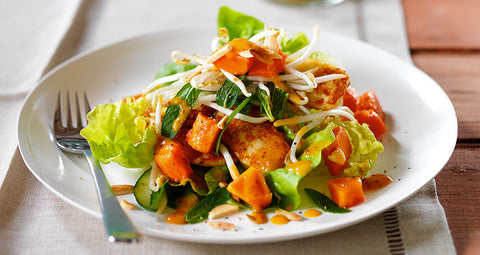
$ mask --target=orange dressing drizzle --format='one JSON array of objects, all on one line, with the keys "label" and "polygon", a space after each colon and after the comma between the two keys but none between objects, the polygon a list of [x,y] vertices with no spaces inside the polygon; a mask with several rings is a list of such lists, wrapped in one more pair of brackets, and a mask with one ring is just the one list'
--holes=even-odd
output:
[{"label": "orange dressing drizzle", "polygon": [[375,174],[371,176],[363,179],[362,180],[362,189],[365,191],[371,191],[380,189],[388,185],[392,182],[392,178],[386,175],[382,174]]},{"label": "orange dressing drizzle", "polygon": [[252,213],[251,215],[247,215],[251,220],[258,224],[264,224],[268,222],[268,218],[261,208],[253,208]]},{"label": "orange dressing drizzle", "polygon": [[177,206],[177,208],[175,212],[171,214],[168,215],[165,219],[165,221],[171,224],[182,225],[188,223],[185,219],[185,215],[197,202],[198,204],[198,196],[192,193],[179,198],[174,202]]},{"label": "orange dressing drizzle", "polygon": [[298,175],[301,176],[305,176],[312,168],[312,161],[310,160],[300,160],[293,163],[289,164],[285,166],[285,169],[290,172],[294,172]]},{"label": "orange dressing drizzle", "polygon": [[279,214],[277,214],[270,219],[271,223],[275,224],[276,225],[282,225],[286,224],[290,221],[286,216]]},{"label": "orange dressing drizzle", "polygon": [[320,216],[322,213],[322,212],[316,209],[312,208],[310,209],[309,209],[304,212],[304,216],[311,218]]}]

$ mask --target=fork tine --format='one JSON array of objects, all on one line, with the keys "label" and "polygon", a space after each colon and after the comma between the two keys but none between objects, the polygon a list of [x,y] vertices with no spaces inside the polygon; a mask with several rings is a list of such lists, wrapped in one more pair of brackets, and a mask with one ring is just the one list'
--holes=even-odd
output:
[{"label": "fork tine", "polygon": [[88,99],[86,92],[84,92],[84,102],[86,114],[91,111],[91,109]]},{"label": "fork tine", "polygon": [[72,129],[73,127],[72,119],[71,110],[70,102],[69,91],[67,91],[67,99],[66,97],[67,103],[67,122],[66,124],[68,129]]},{"label": "fork tine", "polygon": [[61,91],[58,92],[57,100],[57,104],[54,115],[54,129],[55,131],[59,131],[63,129],[62,119],[61,114]]},{"label": "fork tine", "polygon": [[79,103],[78,94],[79,93],[75,92],[75,96],[76,112],[77,124],[77,128],[83,128],[81,112],[80,111],[80,107]]}]

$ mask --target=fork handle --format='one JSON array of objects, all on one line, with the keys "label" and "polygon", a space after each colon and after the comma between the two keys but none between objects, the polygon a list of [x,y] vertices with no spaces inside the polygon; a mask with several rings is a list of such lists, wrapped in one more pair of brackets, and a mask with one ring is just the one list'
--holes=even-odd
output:
[{"label": "fork handle", "polygon": [[93,175],[95,184],[97,188],[97,194],[101,209],[104,223],[108,236],[108,240],[111,242],[116,242],[120,241],[125,242],[138,241],[138,235],[134,227],[125,213],[119,204],[104,174],[98,161],[93,156],[91,151],[84,151],[84,154],[87,159],[88,163]]}]

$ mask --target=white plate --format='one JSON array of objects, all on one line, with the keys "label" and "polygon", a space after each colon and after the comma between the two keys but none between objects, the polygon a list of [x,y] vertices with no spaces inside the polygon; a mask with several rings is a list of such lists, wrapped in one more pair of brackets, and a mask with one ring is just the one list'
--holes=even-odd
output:
[{"label": "white plate", "polygon": [[[340,229],[370,218],[392,207],[412,195],[435,176],[445,165],[454,148],[457,135],[457,120],[453,106],[444,92],[435,81],[416,68],[383,51],[356,40],[328,33],[322,33],[319,48],[339,58],[350,75],[354,87],[361,93],[370,88],[375,90],[387,115],[386,122],[389,129],[384,139],[385,151],[379,158],[372,173],[387,173],[395,181],[384,189],[366,194],[367,200],[347,214],[332,214],[326,213],[319,217],[278,226],[272,224],[256,225],[250,222],[242,214],[228,219],[237,226],[238,231],[233,232],[214,230],[204,223],[189,225],[173,225],[165,223],[162,216],[142,210],[129,211],[129,216],[140,231],[144,234],[185,241],[216,243],[251,243],[277,241],[305,237]],[[81,156],[65,154],[56,147],[52,133],[52,118],[55,106],[57,91],[87,91],[92,105],[116,101],[127,95],[137,94],[150,82],[161,65],[170,61],[171,50],[179,50],[189,53],[209,54],[210,43],[215,30],[183,29],[142,36],[115,44],[74,58],[61,65],[47,75],[27,98],[19,117],[18,132],[20,151],[31,172],[45,185],[56,194],[73,205],[100,218],[94,186],[85,161]],[[133,195],[121,197],[135,204]]]}]

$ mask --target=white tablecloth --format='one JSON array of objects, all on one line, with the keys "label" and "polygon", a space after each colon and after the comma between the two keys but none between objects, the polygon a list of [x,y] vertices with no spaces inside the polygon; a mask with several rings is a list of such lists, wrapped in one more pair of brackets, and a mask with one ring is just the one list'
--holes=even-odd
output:
[{"label": "white tablecloth", "polygon": [[28,171],[17,149],[16,122],[21,105],[26,95],[43,75],[57,65],[76,54],[133,36],[165,29],[206,24],[215,26],[218,6],[225,5],[249,14],[277,27],[295,27],[319,24],[320,29],[360,39],[384,49],[410,62],[401,4],[399,0],[348,0],[336,6],[323,6],[318,4],[300,5],[285,5],[273,1],[257,0],[229,1],[211,0],[198,1],[192,0],[161,1],[149,0],[54,0],[46,1],[24,0],[1,0],[0,5],[0,104],[0,111],[4,120],[0,128],[0,141],[2,145],[0,157],[0,254],[86,254],[123,253],[136,254],[163,253],[238,254],[251,253],[274,254],[378,254],[453,254],[455,251],[443,209],[437,199],[434,180],[425,186],[421,191],[407,201],[381,215],[354,226],[331,233],[287,242],[250,245],[218,245],[187,243],[145,236],[137,244],[111,244],[107,242],[101,220],[85,213],[64,202],[45,187]]}]

